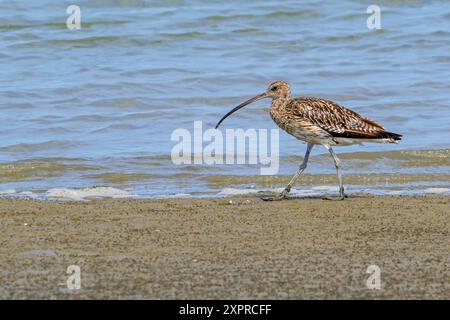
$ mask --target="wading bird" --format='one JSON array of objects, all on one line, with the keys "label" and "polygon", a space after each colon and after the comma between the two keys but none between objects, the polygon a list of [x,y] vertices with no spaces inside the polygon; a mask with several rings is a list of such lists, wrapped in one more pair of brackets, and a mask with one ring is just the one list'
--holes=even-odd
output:
[{"label": "wading bird", "polygon": [[296,180],[306,168],[309,156],[314,145],[323,145],[331,154],[336,168],[339,184],[339,197],[325,199],[342,200],[346,197],[340,170],[340,161],[331,146],[345,146],[367,142],[396,143],[401,139],[402,135],[386,131],[383,126],[348,109],[332,101],[311,97],[304,97],[292,98],[289,84],[281,80],[271,83],[265,92],[240,104],[229,112],[217,123],[216,128],[231,114],[249,104],[265,98],[272,99],[270,114],[275,123],[282,129],[294,137],[307,143],[307,149],[303,160],[297,172],[282,192],[277,197],[264,197],[263,200],[280,200],[286,198]]}]

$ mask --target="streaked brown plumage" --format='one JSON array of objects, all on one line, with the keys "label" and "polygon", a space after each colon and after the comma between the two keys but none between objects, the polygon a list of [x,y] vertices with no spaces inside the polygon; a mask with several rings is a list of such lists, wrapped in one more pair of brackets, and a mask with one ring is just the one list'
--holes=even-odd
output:
[{"label": "streaked brown plumage", "polygon": [[275,123],[283,130],[300,140],[307,142],[308,146],[303,162],[300,166],[299,170],[282,193],[277,198],[266,198],[265,200],[284,199],[298,176],[303,172],[306,167],[310,152],[315,144],[319,144],[328,149],[334,160],[339,180],[340,192],[338,199],[343,200],[345,195],[339,166],[340,162],[331,146],[342,146],[367,142],[398,143],[402,135],[386,131],[384,127],[372,120],[361,116],[355,112],[329,100],[311,97],[305,97],[291,98],[290,88],[288,83],[281,81],[277,81],[270,84],[266,92],[244,102],[225,115],[217,124],[216,129],[224,119],[234,112],[251,103],[264,98],[272,98],[270,114]]},{"label": "streaked brown plumage", "polygon": [[[312,97],[301,97],[293,99],[274,99],[270,110],[270,114],[278,126],[292,135],[297,137],[296,132],[299,130],[306,131],[306,136],[299,140],[310,141],[322,145],[325,141],[331,145],[345,145],[352,144],[351,141],[343,139],[361,139],[365,140],[378,139],[387,139],[387,142],[394,142],[400,139],[400,135],[388,132],[380,125],[375,122],[331,101]],[[318,136],[319,140],[314,137]]]}]

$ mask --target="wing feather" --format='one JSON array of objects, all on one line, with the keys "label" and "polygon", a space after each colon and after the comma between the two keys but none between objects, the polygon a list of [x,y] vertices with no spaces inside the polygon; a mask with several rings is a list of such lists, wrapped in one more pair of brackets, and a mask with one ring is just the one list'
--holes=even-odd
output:
[{"label": "wing feather", "polygon": [[328,100],[310,97],[301,97],[292,100],[288,107],[294,115],[296,119],[309,122],[312,125],[324,130],[334,137],[358,138],[365,139],[389,139],[400,140],[401,135],[396,134],[385,131],[384,127],[374,121],[360,115],[355,112],[344,107],[338,104]]}]

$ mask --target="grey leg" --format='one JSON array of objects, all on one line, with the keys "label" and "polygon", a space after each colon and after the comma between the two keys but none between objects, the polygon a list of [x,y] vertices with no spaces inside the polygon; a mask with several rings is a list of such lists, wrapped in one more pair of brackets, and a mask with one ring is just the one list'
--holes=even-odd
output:
[{"label": "grey leg", "polygon": [[306,152],[303,161],[295,175],[294,175],[286,187],[278,196],[274,197],[262,197],[263,200],[268,201],[281,200],[287,197],[287,195],[290,191],[293,185],[298,178],[305,169],[306,169],[309,157],[309,156],[314,145],[313,143],[308,143]]},{"label": "grey leg", "polygon": [[339,185],[339,197],[337,198],[330,198],[328,197],[324,199],[331,200],[344,200],[344,199],[346,196],[344,192],[344,189],[342,176],[340,170],[340,161],[336,154],[335,155],[334,151],[331,146],[327,145],[324,145],[324,146],[330,153],[333,158],[335,165],[338,177]]}]

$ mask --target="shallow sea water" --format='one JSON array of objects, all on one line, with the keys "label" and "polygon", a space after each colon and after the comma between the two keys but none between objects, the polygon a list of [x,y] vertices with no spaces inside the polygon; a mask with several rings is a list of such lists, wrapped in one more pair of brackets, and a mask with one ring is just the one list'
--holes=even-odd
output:
[{"label": "shallow sea water", "polygon": [[[447,1],[378,1],[381,11],[381,30],[370,30],[366,27],[367,3],[360,1],[283,1],[180,1],[104,0],[76,1],[81,9],[81,30],[67,30],[66,25],[68,1],[43,1],[20,0],[0,2],[0,112],[0,196],[68,199],[101,196],[174,197],[230,195],[278,189],[284,186],[300,164],[306,145],[280,131],[280,170],[276,176],[260,176],[258,165],[173,165],[170,154],[175,142],[171,141],[171,133],[180,127],[193,131],[194,121],[203,121],[204,129],[213,127],[220,117],[239,103],[263,91],[270,82],[280,79],[290,82],[294,94],[321,97],[333,100],[383,124],[387,129],[405,135],[400,144],[353,146],[336,149],[343,163],[345,183],[349,192],[369,192],[377,194],[434,193],[450,194],[450,81],[450,7]],[[337,191],[333,162],[322,147],[316,147],[305,176],[297,185],[295,195],[313,195]],[[276,127],[267,113],[268,101],[252,105],[227,119],[223,128],[272,129]]]}]

